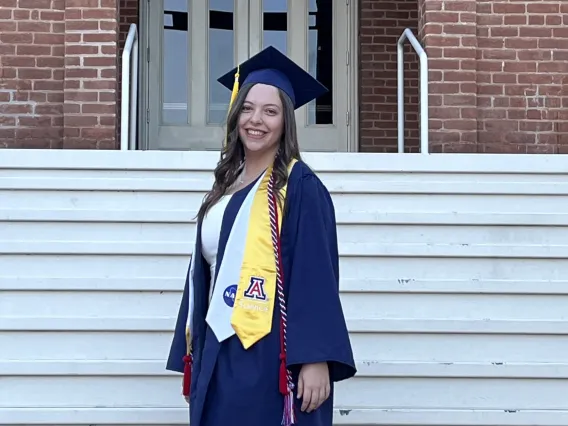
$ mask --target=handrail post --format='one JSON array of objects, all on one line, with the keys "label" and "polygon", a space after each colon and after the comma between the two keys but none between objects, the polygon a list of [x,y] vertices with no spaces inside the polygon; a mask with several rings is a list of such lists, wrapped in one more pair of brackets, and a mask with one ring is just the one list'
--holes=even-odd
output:
[{"label": "handrail post", "polygon": [[419,89],[420,93],[420,152],[426,155],[429,151],[429,147],[428,132],[429,128],[428,105],[428,58],[425,51],[410,29],[406,28],[397,43],[397,104],[398,115],[397,119],[398,139],[398,153],[404,153],[404,126],[405,122],[404,93],[404,43],[407,39],[417,53],[419,57],[420,74],[419,75],[420,85]]},{"label": "handrail post", "polygon": [[132,150],[136,149],[137,98],[138,96],[138,36],[136,24],[131,24],[129,30],[124,47],[122,59],[121,96],[121,129],[120,150]]}]

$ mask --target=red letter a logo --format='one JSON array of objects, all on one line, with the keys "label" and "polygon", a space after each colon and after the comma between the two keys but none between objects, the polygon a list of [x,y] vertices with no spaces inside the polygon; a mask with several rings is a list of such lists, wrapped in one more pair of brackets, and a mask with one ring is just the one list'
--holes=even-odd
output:
[{"label": "red letter a logo", "polygon": [[264,282],[265,282],[263,278],[255,277],[251,277],[250,280],[249,285],[247,289],[244,293],[244,297],[252,299],[265,301],[267,298],[264,287]]}]

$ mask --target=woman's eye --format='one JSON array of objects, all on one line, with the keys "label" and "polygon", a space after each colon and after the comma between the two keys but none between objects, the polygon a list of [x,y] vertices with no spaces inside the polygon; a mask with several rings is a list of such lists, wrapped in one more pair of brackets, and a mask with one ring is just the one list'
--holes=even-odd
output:
[{"label": "woman's eye", "polygon": [[252,109],[248,106],[243,106],[242,111],[249,111]]},{"label": "woman's eye", "polygon": [[274,115],[276,114],[276,111],[272,109],[270,109],[266,111],[269,113],[267,114]]}]

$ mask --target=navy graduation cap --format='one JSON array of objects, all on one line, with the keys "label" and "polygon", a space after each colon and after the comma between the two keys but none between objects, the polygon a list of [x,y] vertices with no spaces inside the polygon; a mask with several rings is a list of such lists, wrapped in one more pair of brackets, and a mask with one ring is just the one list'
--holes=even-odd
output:
[{"label": "navy graduation cap", "polygon": [[328,89],[285,55],[271,45],[254,56],[250,58],[231,71],[219,78],[218,81],[232,92],[230,105],[232,105],[238,91],[240,82],[244,85],[251,83],[260,83],[274,86],[285,92],[291,99],[295,109],[297,109],[311,101],[326,93]]}]

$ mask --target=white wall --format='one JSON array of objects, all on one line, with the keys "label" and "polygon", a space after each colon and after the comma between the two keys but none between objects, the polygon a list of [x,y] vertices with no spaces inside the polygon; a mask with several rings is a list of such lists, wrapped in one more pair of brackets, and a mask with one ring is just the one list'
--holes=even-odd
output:
[{"label": "white wall", "polygon": [[[359,376],[338,386],[336,423],[341,425],[484,426],[564,426],[568,424],[568,261],[568,164],[563,156],[456,155],[314,154],[305,157],[328,185],[336,204],[340,241],[343,302],[359,367]],[[192,218],[209,183],[216,153],[163,152],[39,151],[0,150],[0,424],[182,425],[187,423],[187,407],[179,395],[179,377],[165,372],[164,366],[192,242]]]}]

